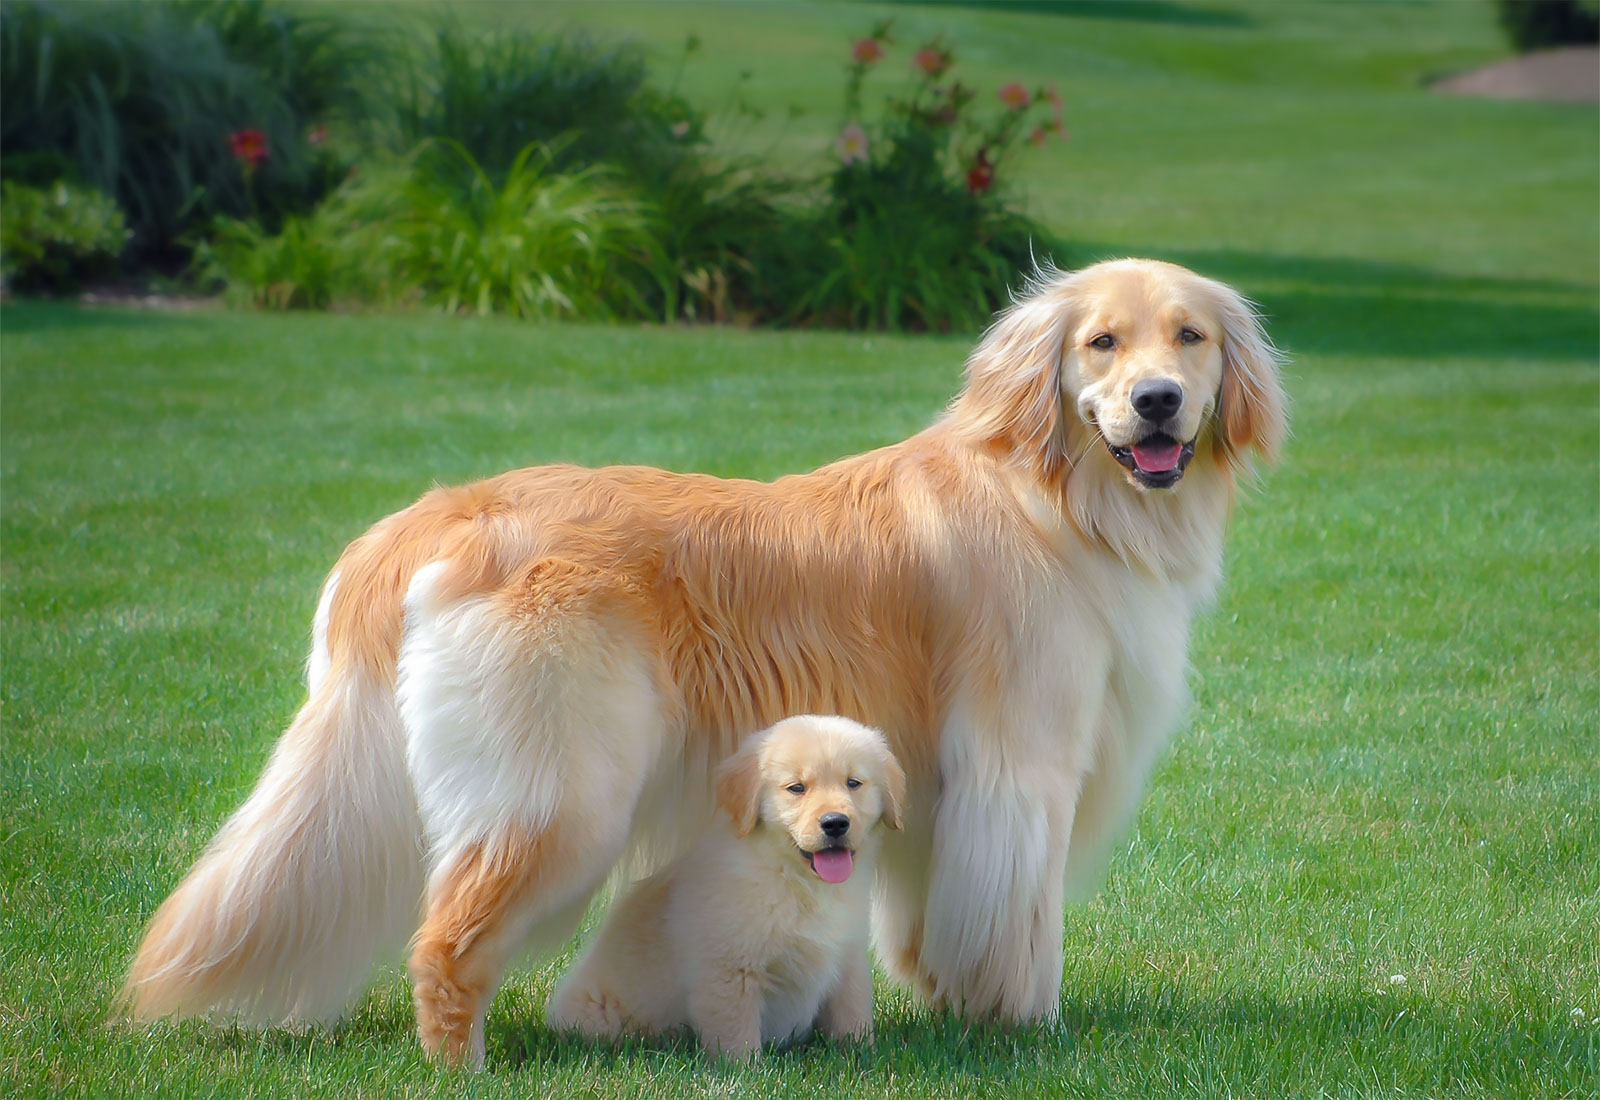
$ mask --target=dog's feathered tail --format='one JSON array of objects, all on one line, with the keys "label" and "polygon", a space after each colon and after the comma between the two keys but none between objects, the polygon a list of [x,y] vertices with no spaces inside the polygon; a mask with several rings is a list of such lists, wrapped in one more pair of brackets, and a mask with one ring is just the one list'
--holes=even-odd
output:
[{"label": "dog's feathered tail", "polygon": [[405,761],[404,736],[392,686],[360,667],[312,673],[318,684],[278,744],[252,795],[222,828],[189,874],[157,912],[132,963],[118,1003],[136,1021],[171,1016],[210,1016],[264,1025],[336,1019],[363,988],[378,951],[399,946],[415,925],[424,878],[418,815]]}]

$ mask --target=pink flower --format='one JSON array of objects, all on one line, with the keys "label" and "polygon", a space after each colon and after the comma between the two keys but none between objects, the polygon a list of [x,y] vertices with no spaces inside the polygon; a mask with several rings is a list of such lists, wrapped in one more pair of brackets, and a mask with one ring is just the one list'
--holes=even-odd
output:
[{"label": "pink flower", "polygon": [[952,56],[948,51],[932,46],[925,46],[917,51],[913,59],[913,67],[927,76],[936,79],[948,69],[952,61]]},{"label": "pink flower", "polygon": [[967,173],[966,180],[969,191],[974,194],[980,194],[989,190],[992,186],[994,178],[993,166],[987,158],[986,150],[980,149],[977,153],[973,167]]},{"label": "pink flower", "polygon": [[883,56],[883,49],[879,40],[873,36],[856,41],[852,50],[853,59],[859,64],[866,65],[876,62]]},{"label": "pink flower", "polygon": [[229,135],[228,142],[231,154],[253,170],[269,157],[265,133],[257,129],[243,129]]},{"label": "pink flower", "polygon": [[1024,86],[1019,82],[1012,82],[999,89],[998,96],[1003,103],[1012,110],[1020,110],[1028,106],[1031,101],[1031,96]]},{"label": "pink flower", "polygon": [[1048,132],[1042,124],[1034,128],[1029,134],[1026,140],[1030,145],[1037,146],[1042,146],[1046,141],[1048,137]]},{"label": "pink flower", "polygon": [[309,131],[306,138],[307,143],[311,145],[322,145],[327,139],[327,131],[325,126],[319,125]]},{"label": "pink flower", "polygon": [[671,126],[670,131],[675,138],[682,139],[688,135],[690,128],[690,123],[686,120],[681,120]]},{"label": "pink flower", "polygon": [[836,151],[842,163],[849,164],[866,160],[869,146],[867,134],[859,124],[852,124],[845,126],[835,144]]}]

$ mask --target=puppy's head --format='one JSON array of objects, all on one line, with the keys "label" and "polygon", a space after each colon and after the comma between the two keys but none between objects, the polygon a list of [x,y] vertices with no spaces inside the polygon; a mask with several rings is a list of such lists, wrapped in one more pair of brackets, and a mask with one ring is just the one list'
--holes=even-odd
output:
[{"label": "puppy's head", "polygon": [[890,828],[900,829],[906,779],[881,733],[844,717],[805,716],[791,717],[752,737],[719,768],[716,786],[719,805],[730,816],[736,835],[747,836],[759,826],[786,835],[795,852],[823,882],[836,883],[847,881],[855,867],[855,856],[880,820]]},{"label": "puppy's head", "polygon": [[1117,260],[1069,273],[1044,272],[1031,283],[1027,294],[999,318],[969,360],[969,385],[952,410],[958,421],[1048,478],[1059,477],[1081,462],[1115,462],[1131,485],[1143,491],[1177,486],[1198,446],[1225,465],[1241,465],[1251,450],[1272,459],[1286,431],[1285,401],[1279,379],[1279,358],[1250,303],[1230,287],[1173,264],[1147,260]]}]

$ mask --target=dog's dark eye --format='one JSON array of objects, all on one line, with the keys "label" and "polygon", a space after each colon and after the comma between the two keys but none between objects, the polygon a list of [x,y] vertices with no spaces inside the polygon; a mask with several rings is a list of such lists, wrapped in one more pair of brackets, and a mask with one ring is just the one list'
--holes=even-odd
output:
[{"label": "dog's dark eye", "polygon": [[1108,350],[1114,347],[1116,342],[1114,337],[1109,334],[1100,334],[1089,341],[1090,345],[1095,348],[1103,350]]},{"label": "dog's dark eye", "polygon": [[793,794],[798,795],[805,793],[806,787],[801,783],[794,783],[787,786],[786,790]]},{"label": "dog's dark eye", "polygon": [[1196,330],[1186,327],[1180,331],[1180,342],[1186,345],[1200,342],[1204,340],[1204,336]]},{"label": "dog's dark eye", "polygon": [[846,785],[848,789],[856,789],[861,786],[861,782],[853,777],[847,780]]}]

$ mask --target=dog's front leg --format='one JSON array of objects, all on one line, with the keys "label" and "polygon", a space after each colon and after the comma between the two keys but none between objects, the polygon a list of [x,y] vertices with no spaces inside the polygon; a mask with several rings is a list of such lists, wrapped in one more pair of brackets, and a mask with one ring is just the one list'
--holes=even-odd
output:
[{"label": "dog's front leg", "polygon": [[834,1039],[848,1041],[863,1041],[871,1038],[873,1019],[873,994],[871,968],[867,947],[864,942],[848,952],[836,984],[823,1001],[817,1019],[818,1028]]},{"label": "dog's front leg", "polygon": [[1067,823],[1049,791],[1018,776],[992,777],[983,784],[959,775],[948,777],[935,823],[933,872],[925,914],[920,966],[933,984],[933,1001],[973,1017],[1026,1023],[1057,1016],[1063,964],[1063,880]]},{"label": "dog's front leg", "polygon": [[746,968],[713,966],[702,974],[689,994],[688,1013],[690,1021],[706,1053],[746,1062],[759,1059],[761,1043],[761,1020],[764,998],[756,975]]}]

